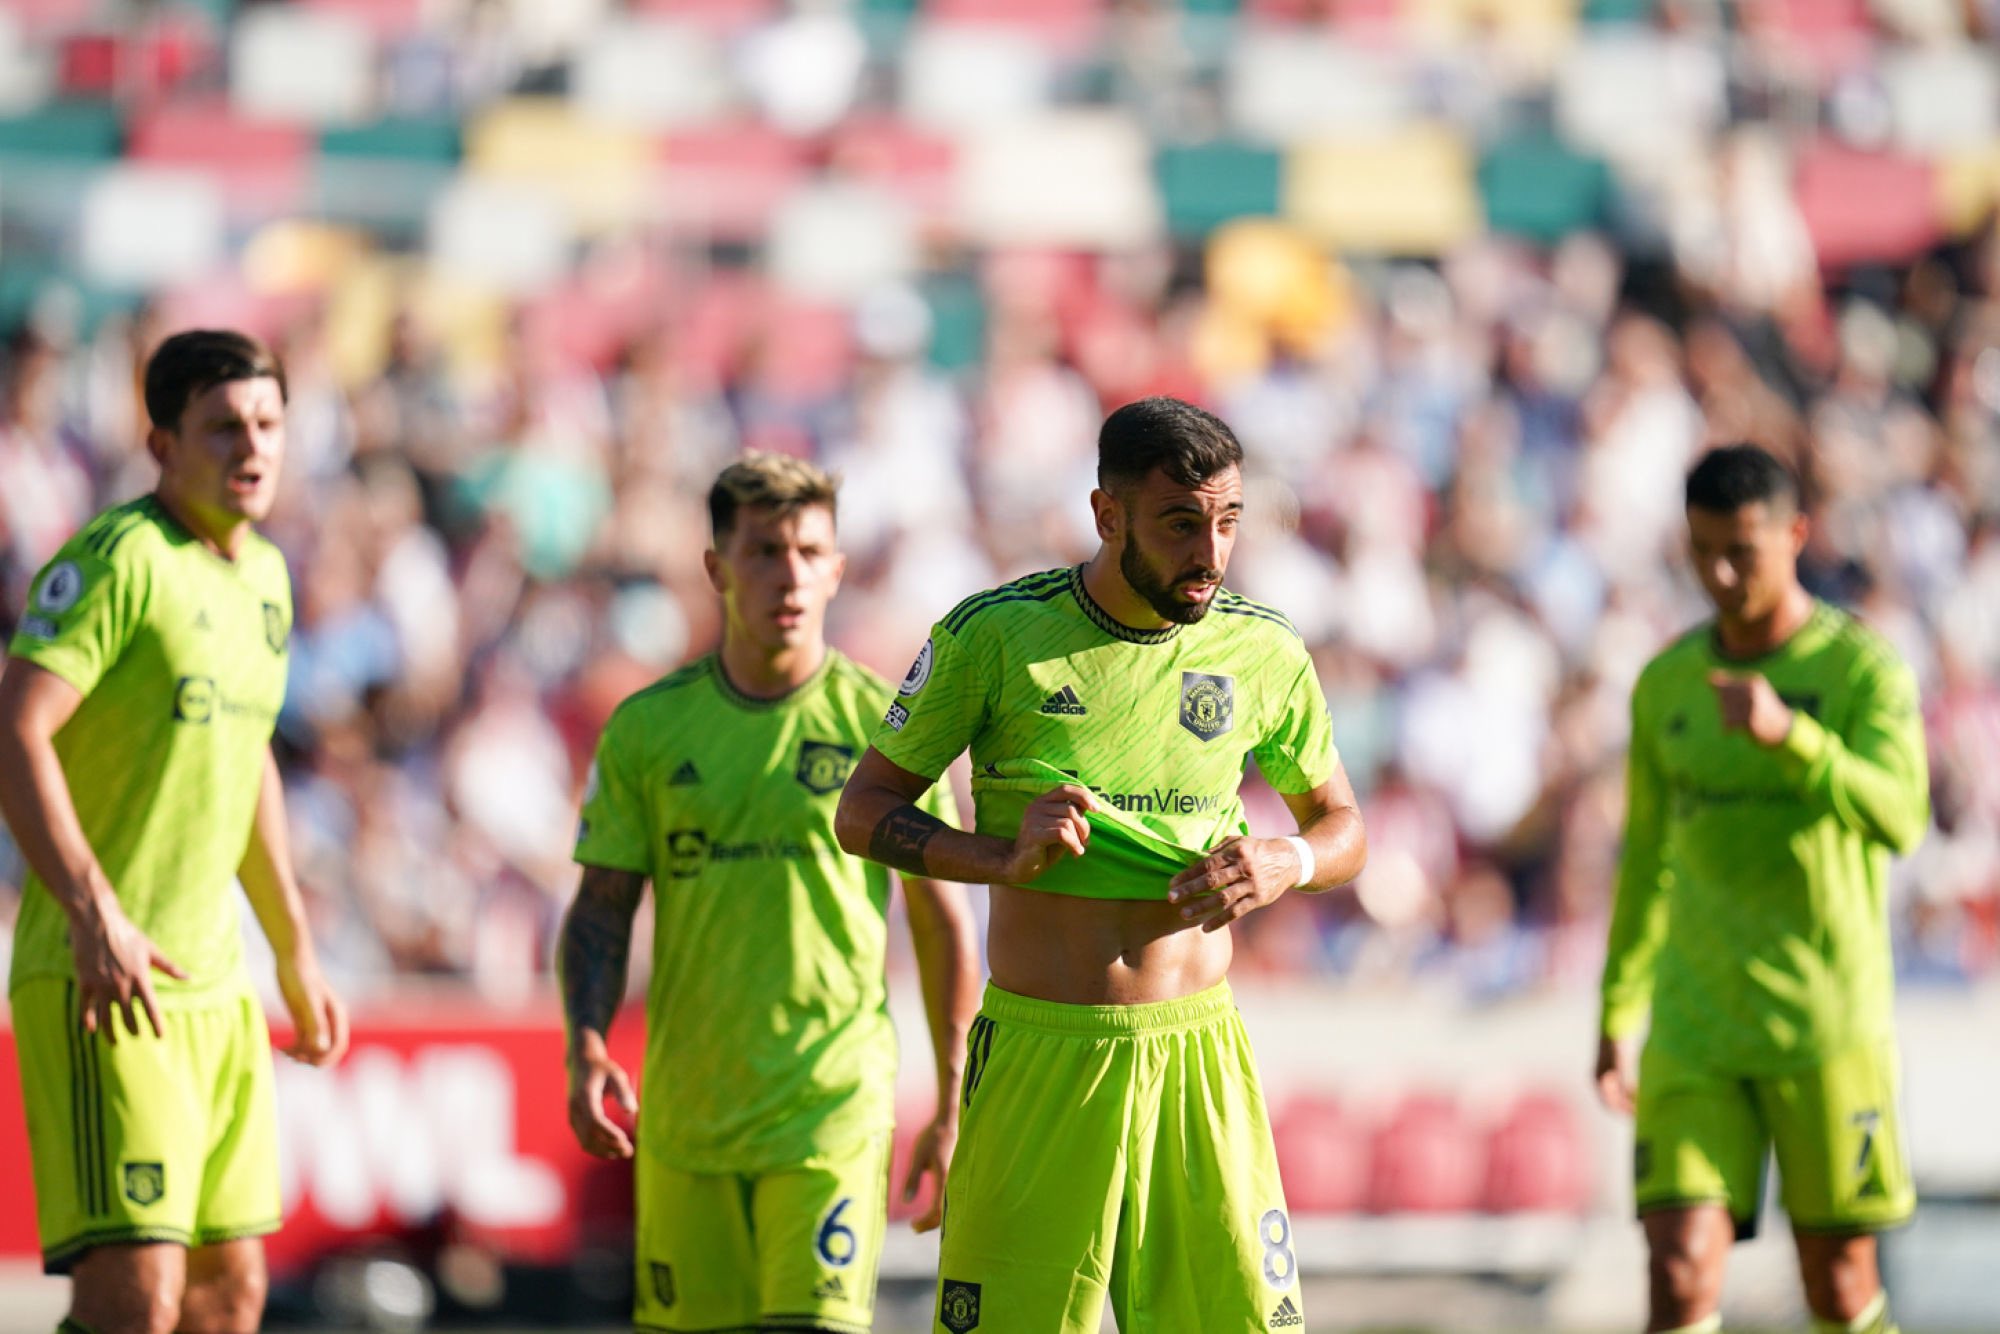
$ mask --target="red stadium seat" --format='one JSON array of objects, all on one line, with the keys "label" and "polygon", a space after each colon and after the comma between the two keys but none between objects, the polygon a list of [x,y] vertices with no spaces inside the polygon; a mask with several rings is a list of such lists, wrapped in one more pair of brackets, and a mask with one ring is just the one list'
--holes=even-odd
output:
[{"label": "red stadium seat", "polygon": [[1273,1131],[1287,1202],[1295,1213],[1343,1214],[1359,1211],[1367,1200],[1369,1147],[1363,1129],[1337,1100],[1327,1096],[1304,1096],[1293,1100],[1275,1115]]},{"label": "red stadium seat", "polygon": [[1088,51],[1098,38],[1105,16],[1102,0],[930,0],[924,7],[925,17],[957,25],[1004,28],[1027,35],[1050,50],[1065,55],[1079,55]]},{"label": "red stadium seat", "polygon": [[1823,270],[1837,270],[1865,262],[1903,262],[1916,258],[1943,238],[1943,214],[1935,164],[1922,159],[1856,150],[1825,139],[1801,152],[1795,176],[1796,199]]},{"label": "red stadium seat", "polygon": [[66,98],[116,99],[145,106],[178,88],[213,58],[213,44],[207,30],[190,15],[175,14],[127,31],[88,31],[75,33],[62,40],[57,47],[57,90]]},{"label": "red stadium seat", "polygon": [[1449,1095],[1420,1093],[1409,1096],[1374,1137],[1366,1204],[1370,1213],[1450,1213],[1475,1211],[1480,1205],[1483,1167],[1479,1139]]},{"label": "red stadium seat", "polygon": [[233,214],[261,217],[295,211],[304,199],[315,141],[309,131],[290,125],[251,121],[238,116],[218,100],[167,105],[134,121],[128,153],[133,160],[159,166],[187,167],[208,174],[219,184]]},{"label": "red stadium seat", "polygon": [[723,35],[736,33],[769,21],[779,15],[780,7],[776,0],[633,0],[629,7],[633,12],[651,17],[681,21]]},{"label": "red stadium seat", "polygon": [[762,238],[778,205],[807,176],[808,156],[803,144],[769,127],[751,122],[673,132],[666,137],[662,151],[665,168],[664,187],[669,215],[681,230],[721,239],[744,240]]},{"label": "red stadium seat", "polygon": [[872,115],[857,118],[842,126],[834,135],[830,156],[834,166],[861,180],[884,189],[911,205],[926,220],[944,220],[952,209],[958,146],[951,137],[917,128],[887,115]]},{"label": "red stadium seat", "polygon": [[1591,1200],[1588,1148],[1572,1102],[1559,1095],[1543,1092],[1523,1095],[1489,1137],[1484,1192],[1484,1208],[1495,1213],[1530,1211],[1585,1212]]},{"label": "red stadium seat", "polygon": [[425,25],[427,6],[408,0],[297,0],[301,7],[341,14],[362,24],[380,41],[394,40],[421,30]]}]

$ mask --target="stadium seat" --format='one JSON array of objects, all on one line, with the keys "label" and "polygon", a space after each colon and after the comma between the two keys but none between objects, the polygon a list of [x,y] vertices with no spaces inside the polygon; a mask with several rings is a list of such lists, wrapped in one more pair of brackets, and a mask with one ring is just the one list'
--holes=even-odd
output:
[{"label": "stadium seat", "polygon": [[1418,113],[1417,88],[1402,57],[1321,36],[1304,37],[1291,31],[1251,29],[1238,41],[1227,71],[1227,106],[1232,125],[1249,139],[1281,144],[1328,133],[1357,138],[1403,125]]},{"label": "stadium seat", "polygon": [[1357,1212],[1366,1204],[1369,1179],[1369,1144],[1365,1131],[1338,1100],[1329,1096],[1303,1096],[1293,1099],[1274,1115],[1273,1135],[1287,1202],[1294,1214],[1337,1214]]},{"label": "stadium seat", "polygon": [[331,128],[321,133],[315,163],[315,212],[325,218],[374,226],[396,239],[418,235],[432,198],[452,176],[460,155],[460,125],[456,119],[392,118],[346,127]]},{"label": "stadium seat", "polygon": [[676,229],[700,236],[736,241],[763,237],[780,203],[806,178],[808,163],[804,144],[757,122],[738,121],[679,131],[666,136],[660,151],[665,168],[661,190],[665,217]]},{"label": "stadium seat", "polygon": [[1534,133],[1497,142],[1485,151],[1476,171],[1488,229],[1549,245],[1574,232],[1602,228],[1610,221],[1614,203],[1612,175],[1602,161],[1574,151],[1551,135]]},{"label": "stadium seat", "polygon": [[1478,1209],[1484,1180],[1479,1140],[1455,1103],[1447,1095],[1420,1093],[1408,1096],[1373,1138],[1367,1193],[1367,1211],[1380,1214],[1469,1212]]},{"label": "stadium seat", "polygon": [[629,18],[601,24],[573,63],[570,82],[577,112],[607,124],[661,130],[701,124],[723,113],[731,95],[726,62],[714,35],[691,23]]},{"label": "stadium seat", "polygon": [[1556,124],[1564,140],[1577,149],[1600,154],[1619,161],[1670,164],[1674,159],[1705,152],[1707,140],[1726,114],[1725,73],[1721,59],[1699,45],[1678,49],[1648,30],[1617,27],[1585,37],[1556,71],[1553,85]]},{"label": "stadium seat", "polygon": [[911,209],[892,196],[863,183],[806,184],[786,197],[775,212],[767,245],[768,267],[776,285],[807,300],[853,302],[877,285],[909,275],[917,265],[917,231]]},{"label": "stadium seat", "polygon": [[1002,29],[1026,36],[1049,51],[1069,59],[1087,54],[1098,40],[1105,21],[1104,0],[928,0],[922,8],[927,19],[974,28]]},{"label": "stadium seat", "polygon": [[1439,253],[1471,235],[1482,221],[1470,149],[1456,133],[1442,127],[1424,126],[1374,138],[1310,142],[1291,149],[1287,157],[1282,198],[1284,215],[1322,245],[1343,252],[1425,255]]},{"label": "stadium seat", "polygon": [[837,171],[890,192],[910,206],[926,222],[944,220],[952,209],[958,152],[954,137],[922,129],[889,115],[863,115],[850,120],[835,131],[829,150],[830,165]]},{"label": "stadium seat", "polygon": [[1155,157],[1155,171],[1169,229],[1176,236],[1200,236],[1240,216],[1274,216],[1279,210],[1281,158],[1274,150],[1246,144],[1222,142],[1191,146],[1162,148]]},{"label": "stadium seat", "polygon": [[1909,153],[1932,153],[1968,150],[1991,143],[2000,129],[2000,69],[1996,69],[1991,52],[1963,45],[1946,47],[1915,47],[1886,52],[1881,63],[1882,80],[1889,96],[1897,146]]},{"label": "stadium seat", "polygon": [[12,169],[27,161],[67,162],[93,164],[117,157],[123,136],[118,112],[112,104],[102,101],[60,100],[17,115],[0,116],[0,164]]},{"label": "stadium seat", "polygon": [[657,192],[656,150],[650,138],[635,130],[606,125],[578,113],[566,100],[552,97],[516,97],[492,105],[467,125],[465,141],[465,170],[474,177],[517,186],[561,205],[573,226],[585,234],[620,228],[648,211]]},{"label": "stadium seat", "polygon": [[568,268],[572,239],[569,212],[562,203],[528,184],[515,181],[459,175],[446,185],[433,200],[429,211],[427,245],[438,273],[475,289],[527,296],[559,280]]},{"label": "stadium seat", "polygon": [[25,37],[38,39],[77,29],[86,25],[94,18],[98,0],[9,0],[5,15]]},{"label": "stadium seat", "polygon": [[1826,139],[1800,152],[1794,182],[1797,203],[1823,269],[1838,270],[1863,262],[1908,261],[1940,240],[1943,223],[1936,166],[1928,161],[1891,154],[1863,153]]},{"label": "stadium seat", "polygon": [[80,248],[84,276],[102,284],[140,288],[196,279],[212,271],[225,256],[225,203],[212,177],[199,172],[136,164],[115,166],[98,176],[84,196]]},{"label": "stadium seat", "polygon": [[289,6],[262,6],[246,12],[231,31],[230,103],[244,117],[322,125],[350,124],[365,121],[370,114],[376,50],[370,31],[357,19],[341,12]]},{"label": "stadium seat", "polygon": [[241,117],[220,101],[203,100],[168,104],[133,121],[127,155],[137,163],[201,172],[218,186],[232,216],[264,219],[296,211],[304,198],[309,178],[312,137],[299,127]]},{"label": "stadium seat", "polygon": [[1563,1096],[1546,1092],[1523,1094],[1488,1138],[1483,1205],[1488,1212],[1505,1213],[1526,1211],[1583,1213],[1592,1202],[1588,1147],[1572,1102]]},{"label": "stadium seat", "polygon": [[212,43],[205,25],[190,15],[172,14],[124,29],[91,29],[66,35],[57,46],[56,90],[62,97],[113,98],[135,105],[147,105],[181,87],[210,60]]},{"label": "stadium seat", "polygon": [[407,0],[295,0],[296,7],[339,17],[361,24],[379,41],[386,42],[407,36],[422,29],[431,19],[436,7]]},{"label": "stadium seat", "polygon": [[1965,151],[1942,154],[1937,165],[1940,216],[1949,235],[1963,236],[1989,221],[1996,211],[2000,211],[2000,139],[1988,145]]},{"label": "stadium seat", "polygon": [[1111,110],[1057,111],[969,135],[960,177],[959,218],[965,233],[984,245],[1117,250],[1145,243],[1162,233],[1162,214],[1144,135],[1130,116]]},{"label": "stadium seat", "polygon": [[1026,36],[1008,31],[926,22],[918,26],[905,47],[901,76],[901,110],[910,121],[933,130],[966,131],[1036,113],[1052,100],[1056,72],[1051,55]]},{"label": "stadium seat", "polygon": [[1825,82],[1846,71],[1864,66],[1873,58],[1874,26],[1868,0],[1753,0],[1740,6],[1739,24],[1745,33],[1754,35],[1794,59],[1802,62]]}]

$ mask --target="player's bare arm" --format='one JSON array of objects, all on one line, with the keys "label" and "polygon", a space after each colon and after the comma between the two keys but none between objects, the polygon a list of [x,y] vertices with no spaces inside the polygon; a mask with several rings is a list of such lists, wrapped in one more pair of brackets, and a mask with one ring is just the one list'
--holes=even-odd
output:
[{"label": "player's bare arm", "polygon": [[915,1142],[902,1193],[906,1201],[914,1198],[924,1175],[934,1175],[935,1194],[927,1211],[913,1223],[919,1233],[935,1229],[942,1222],[944,1182],[958,1135],[959,1104],[958,1088],[964,1069],[967,1031],[979,1005],[979,969],[974,920],[964,888],[959,884],[908,875],[903,881],[913,946],[916,956],[936,1068],[936,1113]]},{"label": "player's bare arm", "polygon": [[280,990],[295,1028],[285,1054],[308,1065],[329,1066],[340,1061],[349,1043],[349,1024],[345,1006],[324,978],[318,962],[289,852],[282,780],[274,757],[267,747],[249,844],[238,875],[255,915],[273,950]]},{"label": "player's bare arm", "polygon": [[1290,890],[1317,892],[1351,882],[1359,873],[1366,859],[1366,837],[1353,789],[1343,769],[1337,766],[1331,779],[1303,794],[1281,794],[1311,854],[1310,868],[1290,839],[1241,837],[1229,839],[1169,882],[1167,901],[1178,906],[1181,919],[1206,931],[1214,931],[1272,902]]},{"label": "player's bare arm", "polygon": [[569,1083],[568,1114],[572,1130],[584,1151],[606,1159],[631,1158],[634,1148],[629,1134],[605,1113],[604,1098],[608,1089],[628,1114],[637,1113],[637,1098],[628,1074],[610,1057],[606,1038],[626,990],[633,921],[647,881],[641,873],[587,865],[583,869],[579,891],[564,920],[558,945],[557,964],[569,1040],[566,1060]]},{"label": "player's bare arm", "polygon": [[1097,798],[1083,785],[1061,784],[1030,802],[1014,840],[958,830],[915,806],[934,780],[901,768],[871,747],[857,764],[844,789],[836,813],[836,833],[843,849],[911,875],[969,883],[1028,885],[1060,856],[1084,856],[1090,836],[1086,813],[1099,809]]},{"label": "player's bare arm", "polygon": [[127,916],[82,830],[53,739],[82,703],[83,696],[60,676],[20,659],[9,659],[0,680],[0,807],[26,860],[68,915],[84,1027],[116,1043],[119,1012],[132,1036],[140,1035],[139,1014],[145,1013],[156,1036],[163,1028],[150,974],[155,968],[179,980],[186,976]]}]

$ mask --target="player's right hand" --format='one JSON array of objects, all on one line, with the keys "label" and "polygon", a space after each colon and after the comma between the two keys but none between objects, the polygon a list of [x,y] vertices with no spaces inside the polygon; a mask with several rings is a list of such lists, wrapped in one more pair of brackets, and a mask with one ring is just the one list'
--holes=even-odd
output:
[{"label": "player's right hand", "polygon": [[1638,1041],[1636,1036],[1615,1037],[1600,1036],[1594,1075],[1600,1098],[1609,1109],[1625,1115],[1632,1115],[1636,1107]]},{"label": "player's right hand", "polygon": [[1064,855],[1085,856],[1091,831],[1085,813],[1101,809],[1098,800],[1089,789],[1077,784],[1062,784],[1035,798],[1025,810],[1007,868],[1006,883],[1026,885]]},{"label": "player's right hand", "polygon": [[106,899],[96,913],[72,925],[71,936],[84,1030],[100,1034],[114,1046],[118,1038],[117,1016],[122,1012],[126,1027],[133,1037],[141,1036],[139,1014],[143,1010],[156,1036],[165,1036],[151,975],[154,968],[178,980],[186,980],[187,972],[167,958],[141,929],[131,922],[114,899]]},{"label": "player's right hand", "polygon": [[632,1158],[635,1149],[629,1133],[606,1113],[605,1098],[608,1091],[628,1117],[637,1115],[638,1103],[629,1075],[606,1052],[601,1035],[585,1032],[581,1046],[570,1055],[569,1070],[568,1119],[575,1138],[584,1151],[596,1157],[613,1160]]}]

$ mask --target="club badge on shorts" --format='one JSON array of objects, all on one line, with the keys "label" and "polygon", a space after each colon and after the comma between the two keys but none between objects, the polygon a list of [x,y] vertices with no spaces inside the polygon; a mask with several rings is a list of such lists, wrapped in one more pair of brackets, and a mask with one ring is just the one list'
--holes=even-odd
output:
[{"label": "club badge on shorts", "polygon": [[939,1321],[954,1334],[967,1334],[978,1326],[980,1317],[980,1302],[981,1288],[979,1284],[946,1279],[942,1285],[939,1304]]}]

